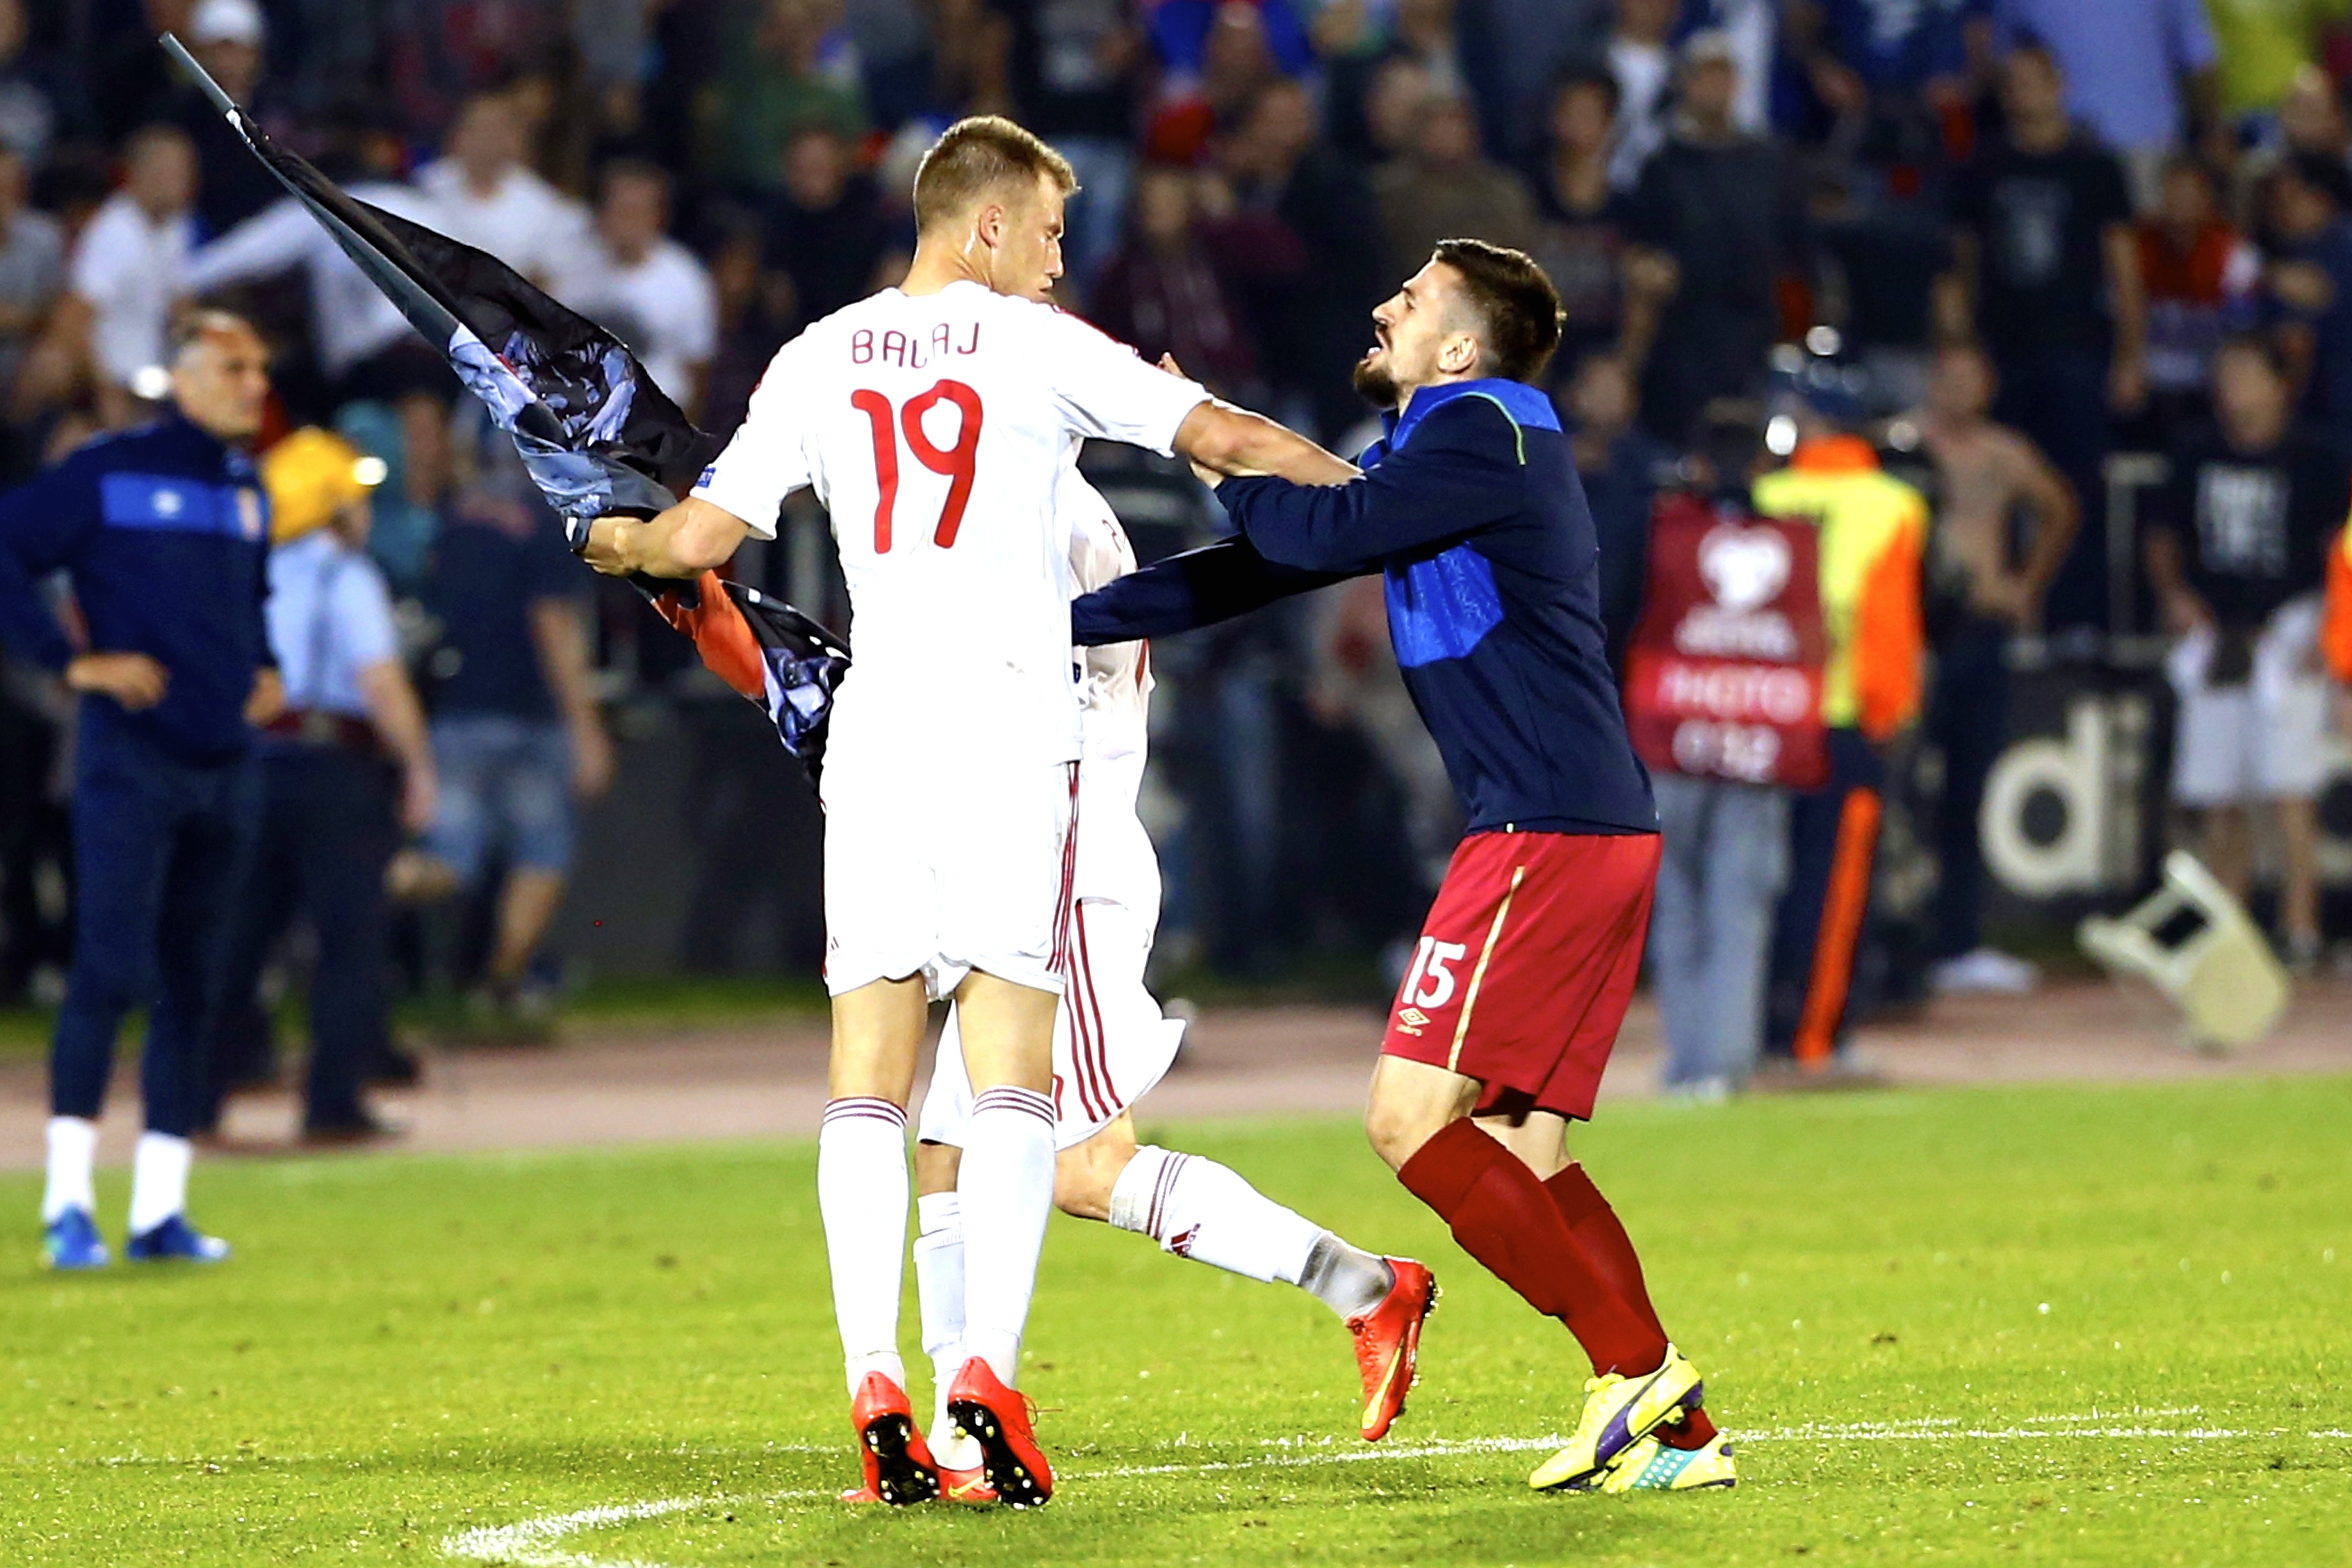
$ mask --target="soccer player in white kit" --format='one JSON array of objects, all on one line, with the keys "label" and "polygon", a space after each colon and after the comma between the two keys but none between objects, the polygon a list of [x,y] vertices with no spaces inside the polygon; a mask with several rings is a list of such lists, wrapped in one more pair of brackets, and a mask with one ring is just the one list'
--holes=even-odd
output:
[{"label": "soccer player in white kit", "polygon": [[918,247],[906,281],[813,324],[775,355],[735,436],[688,499],[647,522],[599,518],[585,555],[600,571],[687,579],[724,563],[750,533],[771,538],[784,497],[811,486],[830,513],[850,594],[853,666],[835,695],[824,779],[827,987],[834,1001],[829,1101],[819,1139],[818,1195],[866,1485],[849,1496],[904,1505],[937,1496],[940,1479],[909,1406],[897,1335],[908,1189],[904,1117],[930,999],[956,999],[973,1101],[960,1176],[966,1249],[966,1357],[950,1389],[954,1419],[979,1440],[993,1490],[1014,1507],[1045,1502],[1053,1477],[1013,1382],[1055,1176],[1050,1040],[1067,954],[1079,731],[1071,667],[1069,530],[1054,505],[1060,473],[1083,438],[1128,441],[1223,472],[1274,473],[1311,484],[1349,478],[1354,468],[1274,423],[1217,402],[1195,383],[1161,371],[1045,300],[1059,273],[1063,204],[1076,183],[1066,161],[1012,121],[983,116],[951,126],[927,154],[915,183]]},{"label": "soccer player in white kit", "polygon": [[[1145,643],[1077,649],[1082,742],[1070,957],[1054,1040],[1053,1099],[1057,1121],[1055,1203],[1066,1212],[1150,1236],[1166,1251],[1261,1281],[1296,1284],[1333,1309],[1353,1335],[1365,1398],[1361,1436],[1377,1442],[1402,1409],[1413,1378],[1420,1330],[1438,1293],[1429,1270],[1415,1260],[1368,1253],[1256,1191],[1240,1174],[1204,1157],[1138,1144],[1130,1107],[1163,1077],[1181,1046],[1183,1022],[1165,1018],[1144,980],[1160,908],[1161,883],[1156,853],[1136,809],[1148,752],[1150,674]],[[916,1166],[919,1235],[914,1247],[925,1354],[934,1360],[936,1400],[931,1445],[950,1500],[992,1500],[974,1438],[952,1429],[948,1390],[964,1355],[964,1244],[957,1168],[973,1102],[959,1048],[960,1018],[950,1010],[920,1113]],[[1136,569],[1135,554],[1109,504],[1071,465],[1062,474],[1060,507],[1071,528],[1071,567],[1077,592],[1088,592]]]}]

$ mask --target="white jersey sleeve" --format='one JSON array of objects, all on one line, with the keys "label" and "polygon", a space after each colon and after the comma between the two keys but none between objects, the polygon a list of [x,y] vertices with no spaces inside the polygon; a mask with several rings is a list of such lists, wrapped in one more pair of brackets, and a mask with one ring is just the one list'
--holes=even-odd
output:
[{"label": "white jersey sleeve", "polygon": [[809,444],[813,435],[804,403],[810,382],[805,366],[805,335],[786,343],[777,351],[751,398],[744,419],[719,457],[707,466],[691,494],[740,518],[756,537],[774,539],[781,508],[787,497],[814,483]]},{"label": "white jersey sleeve", "polygon": [[1074,316],[1048,308],[1039,325],[1041,362],[1051,367],[1050,383],[1058,410],[1077,434],[1127,443],[1172,456],[1176,432],[1193,409],[1210,400],[1210,393],[1198,382],[1163,371],[1143,361],[1136,351]]}]

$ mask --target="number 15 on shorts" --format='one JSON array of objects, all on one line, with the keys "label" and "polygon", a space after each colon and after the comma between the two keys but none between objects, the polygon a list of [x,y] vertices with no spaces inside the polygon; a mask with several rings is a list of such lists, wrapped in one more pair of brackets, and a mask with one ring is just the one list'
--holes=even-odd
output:
[{"label": "number 15 on shorts", "polygon": [[1398,993],[1398,1021],[1408,1033],[1416,1033],[1426,1020],[1425,1010],[1444,1008],[1454,998],[1457,988],[1456,965],[1466,956],[1466,945],[1439,940],[1424,934],[1420,939],[1415,957]]}]

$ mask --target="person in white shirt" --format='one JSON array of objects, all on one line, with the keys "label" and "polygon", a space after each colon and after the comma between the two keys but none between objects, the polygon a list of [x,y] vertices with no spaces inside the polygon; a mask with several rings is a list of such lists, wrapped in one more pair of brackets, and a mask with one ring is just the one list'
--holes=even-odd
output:
[{"label": "person in white shirt", "polygon": [[[341,382],[358,365],[410,337],[413,329],[388,297],[345,255],[331,235],[299,201],[289,195],[193,253],[180,275],[184,292],[194,297],[301,267],[306,275],[320,362],[331,382]],[[372,180],[346,184],[347,194],[378,208],[430,227],[436,215],[434,204],[413,187],[392,181]]]},{"label": "person in white shirt", "polygon": [[717,346],[717,298],[709,273],[693,253],[666,235],[671,209],[669,178],[657,165],[625,158],[605,165],[593,234],[557,270],[552,291],[562,303],[596,321],[630,347],[655,382],[691,419],[698,413],[705,373]]},{"label": "person in white shirt", "polygon": [[446,156],[423,167],[415,182],[435,204],[434,217],[424,219],[449,237],[489,254],[545,288],[585,241],[589,225],[583,208],[525,166],[525,123],[509,94],[484,91],[466,101],[449,135]]},{"label": "person in white shirt", "polygon": [[70,329],[84,332],[99,389],[101,413],[110,425],[124,426],[135,419],[141,399],[160,398],[169,388],[163,367],[171,308],[181,292],[180,279],[193,242],[196,162],[192,145],[184,131],[157,124],[136,132],[126,146],[124,186],[100,206],[77,240],[68,266],[69,306],[77,317]]},{"label": "person in white shirt", "polygon": [[1051,1497],[1052,1475],[1013,1383],[1055,1176],[1052,1035],[1067,951],[1079,722],[1070,661],[1070,524],[1055,504],[1061,472],[1082,438],[1129,441],[1228,473],[1277,473],[1306,483],[1344,483],[1356,470],[1278,424],[1229,407],[1043,302],[1061,271],[1062,210],[1075,182],[1066,161],[1010,120],[983,116],[950,126],[927,156],[915,183],[918,250],[906,282],[821,319],[778,351],[740,430],[689,498],[648,522],[598,518],[584,551],[599,571],[688,579],[725,562],[748,535],[773,538],[784,497],[806,486],[829,508],[851,596],[853,666],[836,695],[824,777],[827,985],[835,1004],[831,1095],[820,1138],[818,1189],[866,1484],[853,1498],[904,1504],[938,1496],[940,1479],[908,1406],[897,1333],[908,1190],[904,1111],[932,997],[956,998],[972,1098],[959,1178],[965,1239],[966,1359],[950,1389],[950,1415],[982,1444],[984,1474],[1001,1501],[1031,1507]]}]

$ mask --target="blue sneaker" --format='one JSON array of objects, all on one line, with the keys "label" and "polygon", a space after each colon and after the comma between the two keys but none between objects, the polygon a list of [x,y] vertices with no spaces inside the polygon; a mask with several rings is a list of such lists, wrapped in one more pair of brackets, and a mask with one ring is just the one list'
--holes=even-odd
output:
[{"label": "blue sneaker", "polygon": [[45,1251],[49,1267],[58,1270],[86,1270],[105,1267],[110,1262],[110,1254],[88,1210],[78,1207],[67,1208],[45,1227]]},{"label": "blue sneaker", "polygon": [[209,1263],[223,1260],[230,1255],[230,1247],[225,1242],[194,1230],[182,1214],[174,1214],[147,1231],[130,1237],[125,1249],[126,1259],[136,1261],[183,1260]]}]

